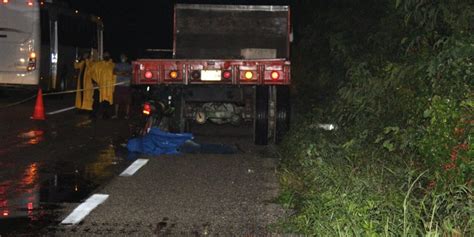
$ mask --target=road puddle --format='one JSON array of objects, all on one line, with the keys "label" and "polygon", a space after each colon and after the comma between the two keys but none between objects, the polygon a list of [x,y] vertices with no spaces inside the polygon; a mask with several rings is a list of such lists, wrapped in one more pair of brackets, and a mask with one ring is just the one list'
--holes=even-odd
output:
[{"label": "road puddle", "polygon": [[37,129],[35,130],[31,130],[27,132],[24,133],[20,133],[18,136],[18,137],[23,138],[32,139],[30,138],[35,138],[43,136],[44,132],[45,131]]},{"label": "road puddle", "polygon": [[9,153],[8,152],[14,149],[28,147],[26,146],[33,145],[37,145],[45,141],[45,131],[41,129],[32,129],[28,131],[23,131],[16,135],[16,137],[14,136],[7,137],[1,144],[0,147],[0,155],[4,155]]},{"label": "road puddle", "polygon": [[[38,163],[33,163],[26,167],[22,174],[17,181],[13,180],[8,180],[0,182],[0,212],[1,214],[0,219],[11,218],[26,217],[31,216],[34,208],[39,202],[39,197],[37,181],[38,177]],[[12,189],[13,186],[16,186],[16,189]]]},{"label": "road puddle", "polygon": [[[0,171],[0,234],[14,235],[39,231],[44,229],[44,227],[57,224],[60,220],[57,219],[61,210],[61,205],[65,203],[78,203],[89,197],[97,188],[115,175],[122,166],[125,158],[116,155],[124,154],[123,151],[116,153],[116,146],[110,145],[96,152],[94,158],[87,161],[46,163],[37,162],[33,162],[29,164],[10,164],[2,163],[2,166],[11,170],[5,171]],[[39,133],[28,132],[24,138],[31,139],[35,137]]]},{"label": "road puddle", "polygon": [[29,132],[32,136],[27,138],[29,139],[26,143],[26,144],[31,145],[37,145],[44,140],[44,131],[40,130],[33,130]]},{"label": "road puddle", "polygon": [[15,227],[22,226],[27,229],[35,225],[38,221],[42,221],[47,214],[41,204],[41,195],[40,174],[39,172],[40,164],[35,162],[19,168],[18,173],[14,172],[18,169],[18,166],[9,166],[12,170],[13,176],[9,179],[4,180],[3,177],[0,183],[0,234],[10,233],[15,230]]}]

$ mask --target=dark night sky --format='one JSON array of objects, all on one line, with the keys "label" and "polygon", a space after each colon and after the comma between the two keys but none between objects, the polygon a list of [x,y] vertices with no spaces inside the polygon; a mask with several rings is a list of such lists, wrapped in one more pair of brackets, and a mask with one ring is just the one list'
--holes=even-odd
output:
[{"label": "dark night sky", "polygon": [[[147,1],[143,0],[125,1],[95,0],[61,0],[68,3],[70,7],[102,17],[105,25],[104,42],[105,50],[111,52],[113,57],[117,58],[121,52],[125,52],[133,58],[143,53],[145,48],[159,48],[172,49],[172,37],[173,5],[177,2],[174,0],[161,0]],[[249,3],[256,4],[288,4],[291,0],[256,0],[252,1],[238,0],[178,0],[178,2],[190,3],[235,4]]]}]

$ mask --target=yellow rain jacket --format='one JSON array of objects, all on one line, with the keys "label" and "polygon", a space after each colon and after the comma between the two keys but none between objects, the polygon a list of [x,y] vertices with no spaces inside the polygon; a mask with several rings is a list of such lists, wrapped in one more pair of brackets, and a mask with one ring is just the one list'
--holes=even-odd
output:
[{"label": "yellow rain jacket", "polygon": [[[92,71],[93,65],[95,62],[89,59],[74,64],[74,68],[79,70],[79,75],[77,84],[76,101],[75,106],[79,109],[88,110],[92,110],[93,100],[93,94]],[[81,86],[81,77],[83,77],[82,84],[82,89]]]},{"label": "yellow rain jacket", "polygon": [[113,97],[116,79],[116,77],[113,72],[115,65],[111,60],[107,61],[100,61],[95,64],[93,68],[93,75],[92,77],[99,87],[100,95],[99,102],[107,101],[111,104],[113,104]]}]

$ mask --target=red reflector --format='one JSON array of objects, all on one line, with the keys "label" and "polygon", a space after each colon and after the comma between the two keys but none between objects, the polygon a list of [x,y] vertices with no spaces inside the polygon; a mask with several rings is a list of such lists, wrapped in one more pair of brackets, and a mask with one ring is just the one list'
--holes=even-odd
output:
[{"label": "red reflector", "polygon": [[150,111],[151,109],[151,108],[150,104],[145,104],[144,106],[144,110]]},{"label": "red reflector", "polygon": [[153,77],[153,73],[150,71],[146,71],[145,74],[145,78],[148,79],[152,79]]},{"label": "red reflector", "polygon": [[230,79],[232,75],[233,74],[229,71],[224,71],[223,74],[223,78],[226,79]]},{"label": "red reflector", "polygon": [[31,202],[30,201],[27,205],[28,210],[33,210],[33,203]]},{"label": "red reflector", "polygon": [[275,71],[272,71],[271,74],[271,78],[274,80],[276,80],[280,78],[280,76],[279,72]]}]

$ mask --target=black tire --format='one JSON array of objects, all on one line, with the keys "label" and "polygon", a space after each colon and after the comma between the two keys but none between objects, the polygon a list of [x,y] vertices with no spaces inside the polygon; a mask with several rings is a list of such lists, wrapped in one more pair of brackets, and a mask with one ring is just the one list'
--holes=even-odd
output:
[{"label": "black tire", "polygon": [[276,97],[276,115],[275,142],[276,144],[280,143],[288,131],[290,126],[290,90],[288,86],[277,86]]},{"label": "black tire", "polygon": [[268,86],[256,86],[255,108],[254,129],[254,143],[257,145],[268,145],[268,120],[269,98],[269,90]]}]

